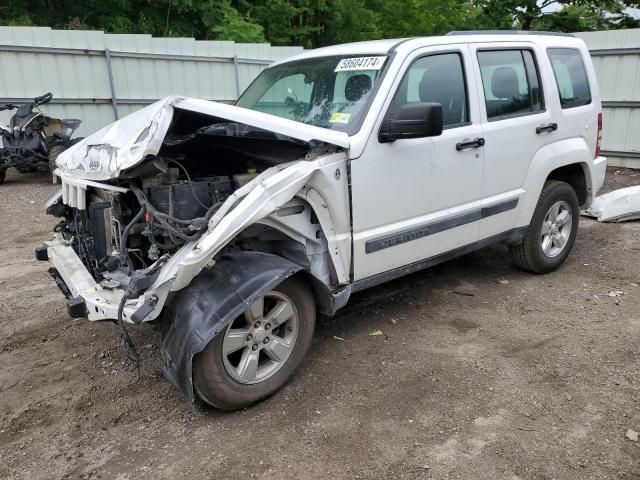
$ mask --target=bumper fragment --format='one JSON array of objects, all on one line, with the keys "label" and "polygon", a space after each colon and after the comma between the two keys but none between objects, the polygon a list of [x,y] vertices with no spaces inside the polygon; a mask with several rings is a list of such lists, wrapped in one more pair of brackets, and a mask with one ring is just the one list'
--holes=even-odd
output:
[{"label": "bumper fragment", "polygon": [[[58,286],[68,301],[67,305],[70,317],[75,318],[85,317],[92,321],[105,320],[117,320],[119,303],[124,293],[123,289],[112,289],[104,288],[96,282],[71,246],[58,233],[55,239],[46,243],[48,258],[52,266],[49,271]],[[141,321],[150,321],[158,317],[161,311],[172,283],[168,282],[162,285],[126,302],[123,311],[123,321],[134,324],[134,320]],[[134,314],[142,307],[142,311],[134,318]]]}]

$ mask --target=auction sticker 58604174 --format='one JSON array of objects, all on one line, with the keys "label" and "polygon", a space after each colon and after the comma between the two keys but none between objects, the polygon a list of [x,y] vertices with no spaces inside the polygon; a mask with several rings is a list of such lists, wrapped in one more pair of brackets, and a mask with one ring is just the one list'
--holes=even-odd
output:
[{"label": "auction sticker 58604174", "polygon": [[340,60],[334,71],[335,72],[366,70],[380,70],[384,64],[387,57],[385,56],[374,56],[372,57],[362,57],[344,58]]}]

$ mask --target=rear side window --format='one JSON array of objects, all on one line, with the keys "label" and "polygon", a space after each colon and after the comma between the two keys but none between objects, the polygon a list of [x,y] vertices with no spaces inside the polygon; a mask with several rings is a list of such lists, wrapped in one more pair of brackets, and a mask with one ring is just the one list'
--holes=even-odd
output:
[{"label": "rear side window", "polygon": [[477,55],[480,67],[483,85],[488,120],[511,116],[534,113],[544,110],[544,106],[537,67],[532,52],[528,50],[513,50],[504,50],[479,51]]},{"label": "rear side window", "polygon": [[395,95],[391,105],[391,112],[405,104],[421,102],[430,102],[441,103],[443,110],[443,123],[445,128],[463,125],[469,121],[468,106],[465,79],[461,56],[457,53],[432,54],[415,60],[406,73]]},{"label": "rear side window", "polygon": [[559,92],[561,105],[563,109],[572,108],[590,104],[592,99],[587,75],[584,63],[579,50],[566,48],[549,48],[548,52]]}]

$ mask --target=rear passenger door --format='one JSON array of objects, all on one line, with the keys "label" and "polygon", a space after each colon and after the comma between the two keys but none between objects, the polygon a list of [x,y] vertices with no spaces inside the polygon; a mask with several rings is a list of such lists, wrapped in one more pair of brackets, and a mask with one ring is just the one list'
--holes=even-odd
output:
[{"label": "rear passenger door", "polygon": [[546,106],[544,92],[550,90],[541,80],[549,75],[540,75],[540,60],[544,53],[533,44],[522,41],[522,44],[509,43],[508,48],[498,43],[476,44],[471,46],[472,56],[476,69],[478,93],[481,100],[481,116],[483,125],[484,149],[485,156],[483,182],[482,219],[480,227],[480,239],[487,238],[507,231],[515,227],[524,192],[523,186],[532,160],[539,150],[557,138],[557,125],[550,110]]},{"label": "rear passenger door", "polygon": [[547,51],[557,86],[557,100],[560,105],[560,111],[558,116],[559,134],[562,138],[583,138],[588,145],[591,152],[595,153],[598,136],[598,115],[601,111],[601,106],[597,101],[595,106],[583,55],[589,55],[576,48],[548,47]]}]

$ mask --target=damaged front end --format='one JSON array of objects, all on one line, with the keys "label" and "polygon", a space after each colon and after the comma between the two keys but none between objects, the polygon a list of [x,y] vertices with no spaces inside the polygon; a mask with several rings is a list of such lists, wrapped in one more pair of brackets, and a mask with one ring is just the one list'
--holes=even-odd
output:
[{"label": "damaged front end", "polygon": [[47,203],[47,213],[60,218],[53,240],[37,251],[38,258],[52,262],[50,271],[67,297],[70,316],[98,320],[118,320],[124,323],[141,323],[157,319],[174,293],[187,287],[205,269],[215,269],[221,259],[254,251],[287,261],[287,273],[305,269],[318,292],[324,292],[326,311],[335,308],[334,298],[347,285],[351,251],[346,165],[347,135],[236,107],[198,100],[170,97],[120,120],[80,142],[59,157],[56,173],[62,180],[62,191]]}]

